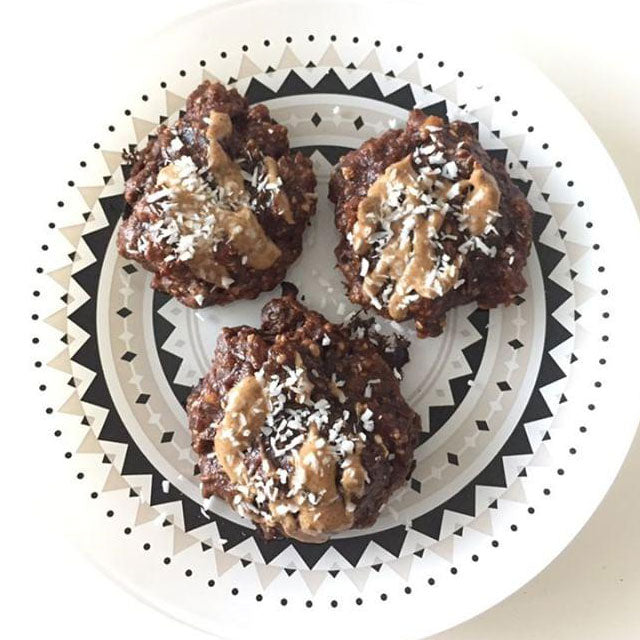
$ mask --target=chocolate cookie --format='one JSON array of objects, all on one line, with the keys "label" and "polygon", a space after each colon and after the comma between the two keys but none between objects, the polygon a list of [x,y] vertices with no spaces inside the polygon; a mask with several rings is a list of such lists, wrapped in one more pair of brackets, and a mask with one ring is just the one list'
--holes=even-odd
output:
[{"label": "chocolate cookie", "polygon": [[267,538],[281,535],[308,542],[321,542],[334,532],[373,525],[392,492],[404,484],[414,466],[413,454],[421,431],[421,419],[404,401],[399,388],[400,370],[408,359],[405,341],[381,336],[368,323],[332,324],[319,314],[305,308],[290,289],[263,307],[261,329],[244,326],[224,329],[219,337],[210,370],[195,388],[186,403],[194,451],[198,454],[204,498],[215,496],[223,498],[240,513],[256,523]]},{"label": "chocolate cookie", "polygon": [[185,111],[173,126],[162,125],[146,147],[133,154],[131,171],[124,190],[127,208],[118,236],[118,250],[124,257],[135,260],[154,273],[152,286],[175,297],[189,307],[199,307],[255,297],[263,291],[270,290],[282,281],[289,266],[300,255],[304,230],[315,211],[315,179],[310,160],[301,154],[291,155],[286,128],[272,120],[265,105],[250,106],[236,91],[206,81],[188,97]]},{"label": "chocolate cookie", "polygon": [[419,337],[436,336],[443,330],[446,312],[453,307],[473,301],[485,309],[508,303],[527,286],[522,274],[531,245],[533,212],[524,195],[511,181],[502,163],[490,157],[480,145],[472,125],[458,121],[447,124],[441,119],[413,110],[404,130],[391,130],[344,156],[331,176],[329,197],[336,204],[335,221],[342,238],[335,252],[351,300],[398,322],[413,318]]}]

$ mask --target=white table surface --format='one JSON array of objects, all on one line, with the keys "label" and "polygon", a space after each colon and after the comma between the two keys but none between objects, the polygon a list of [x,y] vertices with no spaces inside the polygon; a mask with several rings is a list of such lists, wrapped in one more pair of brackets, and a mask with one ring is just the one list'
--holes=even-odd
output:
[{"label": "white table surface", "polygon": [[[121,637],[181,638],[185,640],[208,637],[141,604],[93,567],[73,543],[68,517],[55,501],[59,477],[38,475],[38,469],[51,469],[46,450],[39,449],[38,416],[33,407],[19,408],[20,389],[14,380],[31,379],[22,347],[29,329],[23,321],[31,312],[22,281],[8,281],[9,295],[19,302],[11,338],[4,346],[5,365],[16,363],[2,389],[7,389],[2,477],[4,515],[0,535],[3,553],[0,575],[5,604],[0,626],[7,638],[51,637],[107,639],[126,631]],[[4,163],[26,186],[8,195],[24,207],[25,201],[40,219],[53,214],[61,177],[57,167],[42,178],[36,191],[29,181],[28,167],[12,145],[25,142],[19,123],[23,116],[30,127],[41,122],[40,150],[46,158],[47,146],[65,142],[58,167],[74,170],[79,149],[85,148],[110,116],[100,95],[117,85],[123,47],[142,34],[150,34],[184,15],[212,3],[201,0],[113,0],[99,3],[63,0],[15,4],[3,12],[1,41],[4,83],[2,104]],[[463,20],[480,34],[491,33],[494,44],[516,52],[539,66],[579,108],[610,152],[628,186],[636,207],[640,209],[640,128],[637,117],[640,112],[640,50],[637,22],[628,0],[611,0],[601,4],[537,0],[531,3],[459,1],[438,4],[438,12],[452,12],[452,19]],[[452,630],[436,636],[439,640],[548,640],[631,640],[640,637],[640,440],[638,436],[616,482],[598,511],[570,546],[545,571],[500,605]],[[19,269],[24,248],[12,241],[1,257],[12,270]],[[48,129],[60,119],[69,124],[69,105],[79,110],[75,126],[62,132]],[[12,452],[23,451],[30,439],[35,449],[28,463]],[[29,220],[24,222],[27,233],[37,225]],[[11,186],[4,180],[5,195]]]}]

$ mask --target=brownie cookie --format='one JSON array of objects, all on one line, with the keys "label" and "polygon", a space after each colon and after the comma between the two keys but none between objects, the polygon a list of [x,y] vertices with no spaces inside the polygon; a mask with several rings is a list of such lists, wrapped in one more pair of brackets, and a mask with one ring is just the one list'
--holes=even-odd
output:
[{"label": "brownie cookie", "polygon": [[264,105],[249,107],[247,101],[234,90],[206,81],[188,97],[185,111],[173,126],[162,125],[146,147],[133,154],[131,172],[125,187],[126,209],[118,235],[118,250],[124,257],[135,260],[154,273],[152,286],[175,297],[187,306],[199,307],[242,299],[251,299],[281,283],[289,266],[300,255],[304,230],[315,211],[315,179],[310,160],[301,154],[291,155],[286,128],[273,121]]},{"label": "brownie cookie", "polygon": [[193,448],[198,455],[204,497],[218,496],[258,525],[267,539],[281,535],[307,542],[323,542],[331,533],[372,525],[392,492],[404,484],[414,466],[413,454],[421,431],[421,419],[405,402],[399,388],[400,370],[407,361],[407,344],[401,339],[380,336],[369,323],[333,324],[298,302],[290,285],[283,296],[270,301],[263,309],[260,329],[244,326],[223,329],[217,343],[211,369],[190,394],[187,405]]},{"label": "brownie cookie", "polygon": [[419,337],[436,336],[442,332],[446,313],[450,308],[473,301],[485,309],[508,303],[527,286],[522,273],[531,245],[533,211],[522,193],[511,181],[502,163],[489,156],[479,143],[473,127],[461,120],[446,124],[442,119],[413,110],[404,130],[391,130],[343,156],[331,177],[329,198],[336,204],[335,222],[342,237],[336,251],[338,264],[344,275],[349,298],[355,303],[374,309],[383,316],[398,321],[413,319]]}]

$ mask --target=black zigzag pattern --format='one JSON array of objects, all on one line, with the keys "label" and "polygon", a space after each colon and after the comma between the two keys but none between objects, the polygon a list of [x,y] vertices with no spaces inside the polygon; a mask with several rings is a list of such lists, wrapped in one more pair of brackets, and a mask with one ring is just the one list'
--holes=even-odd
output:
[{"label": "black zigzag pattern", "polygon": [[453,399],[453,405],[434,405],[429,407],[429,434],[422,433],[421,444],[443,427],[459,406],[466,396],[470,389],[469,382],[476,378],[485,351],[488,334],[489,311],[480,309],[476,309],[468,316],[468,320],[480,334],[480,338],[475,342],[462,349],[462,353],[470,368],[470,372],[461,376],[449,380],[449,385]]},{"label": "black zigzag pattern", "polygon": [[[334,94],[355,96],[387,103],[409,110],[415,108],[415,101],[412,90],[408,84],[385,96],[382,92],[374,76],[370,73],[352,87],[348,88],[333,69],[329,69],[317,84],[311,86],[293,70],[289,72],[279,89],[275,92],[255,78],[251,79],[245,92],[245,97],[253,104],[283,97],[312,94]],[[436,115],[447,119],[447,107],[444,100],[422,108],[427,115]]]},{"label": "black zigzag pattern", "polygon": [[533,453],[524,425],[528,423],[550,417],[552,413],[540,391],[545,386],[566,376],[550,355],[550,351],[572,336],[552,315],[571,295],[569,292],[552,281],[549,276],[562,258],[563,254],[541,242],[540,237],[550,220],[551,216],[536,211],[533,232],[535,245],[545,282],[545,300],[547,312],[547,321],[542,360],[532,394],[515,428],[496,456],[471,483],[436,509],[417,518],[412,523],[413,528],[433,538],[439,539],[444,509],[475,517],[475,486],[491,486],[504,489],[508,486],[504,471],[503,458],[507,456],[524,455]]},{"label": "black zigzag pattern", "polygon": [[303,146],[294,148],[295,151],[299,151],[308,157],[309,157],[316,151],[322,154],[329,163],[333,165],[337,164],[341,157],[353,149],[346,147],[323,145],[319,145],[317,146]]},{"label": "black zigzag pattern", "polygon": [[169,384],[176,398],[181,406],[185,406],[187,398],[192,388],[176,382],[176,376],[182,362],[182,358],[163,348],[164,344],[175,328],[175,327],[160,314],[159,310],[170,300],[170,296],[161,292],[155,291],[153,297],[153,324],[154,340],[162,369]]},{"label": "black zigzag pattern", "polygon": [[[74,279],[91,297],[69,317],[90,336],[83,346],[74,355],[73,360],[97,373],[82,397],[82,401],[105,408],[108,412],[104,425],[98,437],[102,440],[127,444],[127,449],[121,474],[128,476],[145,475],[152,477],[150,502],[151,506],[181,500],[186,531],[192,530],[210,522],[201,512],[201,506],[172,486],[165,492],[162,487],[163,477],[148,460],[136,444],[126,428],[113,402],[109,392],[97,345],[96,300],[102,262],[113,231],[124,208],[124,201],[122,195],[100,198],[100,203],[108,220],[109,225],[84,236],[84,240],[92,252],[98,259],[92,264],[73,275]],[[222,538],[227,539],[227,546],[234,546],[250,535],[250,530],[213,514],[208,514],[216,521]]]}]

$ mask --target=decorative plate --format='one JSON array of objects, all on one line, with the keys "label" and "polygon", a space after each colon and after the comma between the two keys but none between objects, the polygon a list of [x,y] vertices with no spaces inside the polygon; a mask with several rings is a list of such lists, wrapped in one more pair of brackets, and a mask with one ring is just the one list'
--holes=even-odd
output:
[{"label": "decorative plate", "polygon": [[[599,502],[621,464],[639,417],[630,372],[638,341],[627,293],[636,287],[638,225],[625,189],[606,153],[579,115],[538,72],[503,60],[499,66],[423,37],[418,19],[404,25],[400,10],[387,17],[364,3],[300,2],[225,3],[183,22],[146,44],[135,66],[140,88],[114,115],[107,134],[86,152],[50,227],[35,289],[39,340],[35,365],[50,428],[74,485],[78,525],[95,560],[132,591],[161,610],[223,638],[280,638],[286,628],[307,639],[358,632],[362,637],[418,639],[458,623],[498,602],[540,571],[573,537]],[[311,306],[336,321],[351,310],[333,262],[337,235],[326,193],[330,168],[342,154],[394,124],[402,125],[410,108],[477,124],[481,144],[504,163],[535,210],[534,245],[526,273],[529,287],[514,305],[486,312],[469,305],[451,312],[442,337],[413,341],[403,392],[422,417],[426,437],[417,451],[417,466],[406,488],[394,496],[375,527],[334,537],[325,544],[313,545],[287,540],[265,543],[253,527],[218,500],[203,508],[183,405],[190,388],[206,370],[220,327],[258,321],[260,307],[277,291],[252,301],[194,311],[149,288],[150,274],[118,256],[114,246],[126,175],[120,151],[144,144],[161,121],[176,119],[188,93],[204,78],[216,78],[269,107],[274,118],[288,127],[292,145],[312,158],[318,177],[319,210],[305,237],[304,254],[288,274]]]}]

